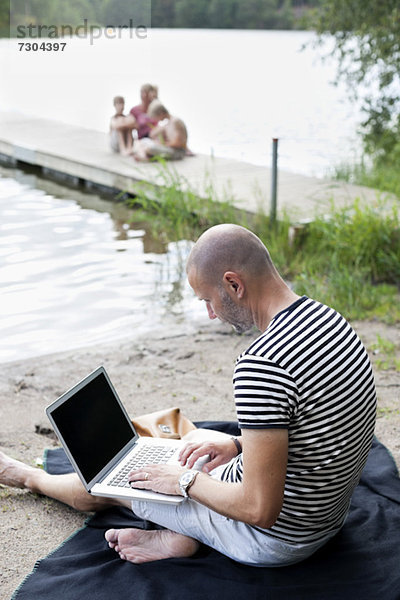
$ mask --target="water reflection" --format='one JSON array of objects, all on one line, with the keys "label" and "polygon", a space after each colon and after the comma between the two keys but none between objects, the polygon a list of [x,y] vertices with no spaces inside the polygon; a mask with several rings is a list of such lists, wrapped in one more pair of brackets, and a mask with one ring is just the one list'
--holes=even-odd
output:
[{"label": "water reflection", "polygon": [[185,262],[192,243],[184,240],[167,244],[161,239],[152,235],[150,228],[133,220],[134,212],[121,203],[114,203],[92,194],[68,189],[53,182],[19,170],[0,169],[0,284],[2,292],[0,323],[0,362],[87,345],[106,342],[120,337],[137,335],[155,328],[186,329],[195,321],[203,318],[203,313],[186,281]]},{"label": "water reflection", "polygon": [[30,187],[39,189],[56,198],[64,198],[75,201],[81,208],[108,214],[112,220],[113,228],[116,233],[115,239],[121,241],[136,238],[141,240],[143,244],[143,253],[165,254],[168,250],[167,243],[163,242],[160,238],[154,236],[150,227],[146,223],[140,222],[135,222],[135,216],[134,211],[130,209],[122,202],[116,202],[108,200],[94,193],[89,193],[73,189],[69,189],[53,181],[41,177],[34,173],[28,174],[19,170],[15,170],[7,169],[6,171],[18,181]]}]

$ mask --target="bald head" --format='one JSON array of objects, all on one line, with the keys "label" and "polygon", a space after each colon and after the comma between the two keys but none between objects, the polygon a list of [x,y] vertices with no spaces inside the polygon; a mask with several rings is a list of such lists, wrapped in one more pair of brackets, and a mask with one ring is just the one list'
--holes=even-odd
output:
[{"label": "bald head", "polygon": [[245,228],[234,224],[222,224],[211,228],[201,235],[191,251],[187,264],[187,273],[194,270],[202,275],[211,284],[218,284],[226,271],[233,271],[243,276],[258,277],[269,277],[277,273],[266,247],[257,236]]}]

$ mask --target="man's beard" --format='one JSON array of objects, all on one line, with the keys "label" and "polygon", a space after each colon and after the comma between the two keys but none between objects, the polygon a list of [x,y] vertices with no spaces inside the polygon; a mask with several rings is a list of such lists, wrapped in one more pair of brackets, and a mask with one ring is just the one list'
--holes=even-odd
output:
[{"label": "man's beard", "polygon": [[235,304],[225,290],[220,290],[220,297],[222,310],[221,311],[221,320],[222,320],[232,325],[237,333],[243,333],[251,329],[254,325],[253,319],[251,313],[246,309]]}]

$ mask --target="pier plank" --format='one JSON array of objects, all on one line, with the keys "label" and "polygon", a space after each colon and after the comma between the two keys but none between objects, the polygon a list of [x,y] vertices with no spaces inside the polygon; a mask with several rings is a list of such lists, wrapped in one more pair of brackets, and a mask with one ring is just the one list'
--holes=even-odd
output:
[{"label": "pier plank", "polygon": [[[52,171],[56,171],[77,179],[114,189],[134,192],[137,185],[144,181],[156,185],[162,184],[159,165],[152,163],[136,163],[133,158],[120,156],[110,150],[106,133],[12,112],[0,112],[0,154],[16,161],[20,161]],[[236,207],[255,213],[261,206],[265,212],[269,212],[271,177],[271,168],[234,160],[198,154],[173,163],[172,168],[187,181],[189,186],[200,196],[204,195],[205,187],[211,183],[219,198],[231,198]],[[375,202],[378,194],[375,190],[360,186],[302,175],[278,170],[278,215],[287,212],[293,220],[312,219],[316,212],[328,212],[331,200],[339,207],[357,198],[368,203]]]}]

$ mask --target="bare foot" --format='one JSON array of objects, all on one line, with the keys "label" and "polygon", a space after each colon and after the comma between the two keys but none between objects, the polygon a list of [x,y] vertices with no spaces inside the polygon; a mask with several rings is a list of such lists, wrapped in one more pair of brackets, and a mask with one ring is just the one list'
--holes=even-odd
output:
[{"label": "bare foot", "polygon": [[115,550],[119,554],[120,558],[136,564],[169,558],[192,556],[197,550],[200,544],[192,538],[167,530],[145,531],[138,529],[130,528],[117,530],[111,529],[106,532],[105,537],[109,544],[109,547]]},{"label": "bare foot", "polygon": [[25,464],[17,460],[11,458],[2,452],[0,450],[0,484],[12,487],[31,489],[30,482],[31,476],[35,473],[36,469]]},{"label": "bare foot", "polygon": [[35,468],[19,461],[11,458],[0,451],[0,483],[7,486],[27,489],[31,492],[41,494],[60,501],[80,511],[88,511],[99,510],[124,502],[113,499],[92,496],[86,492],[76,473],[71,473],[56,475],[51,475],[42,469]]}]

